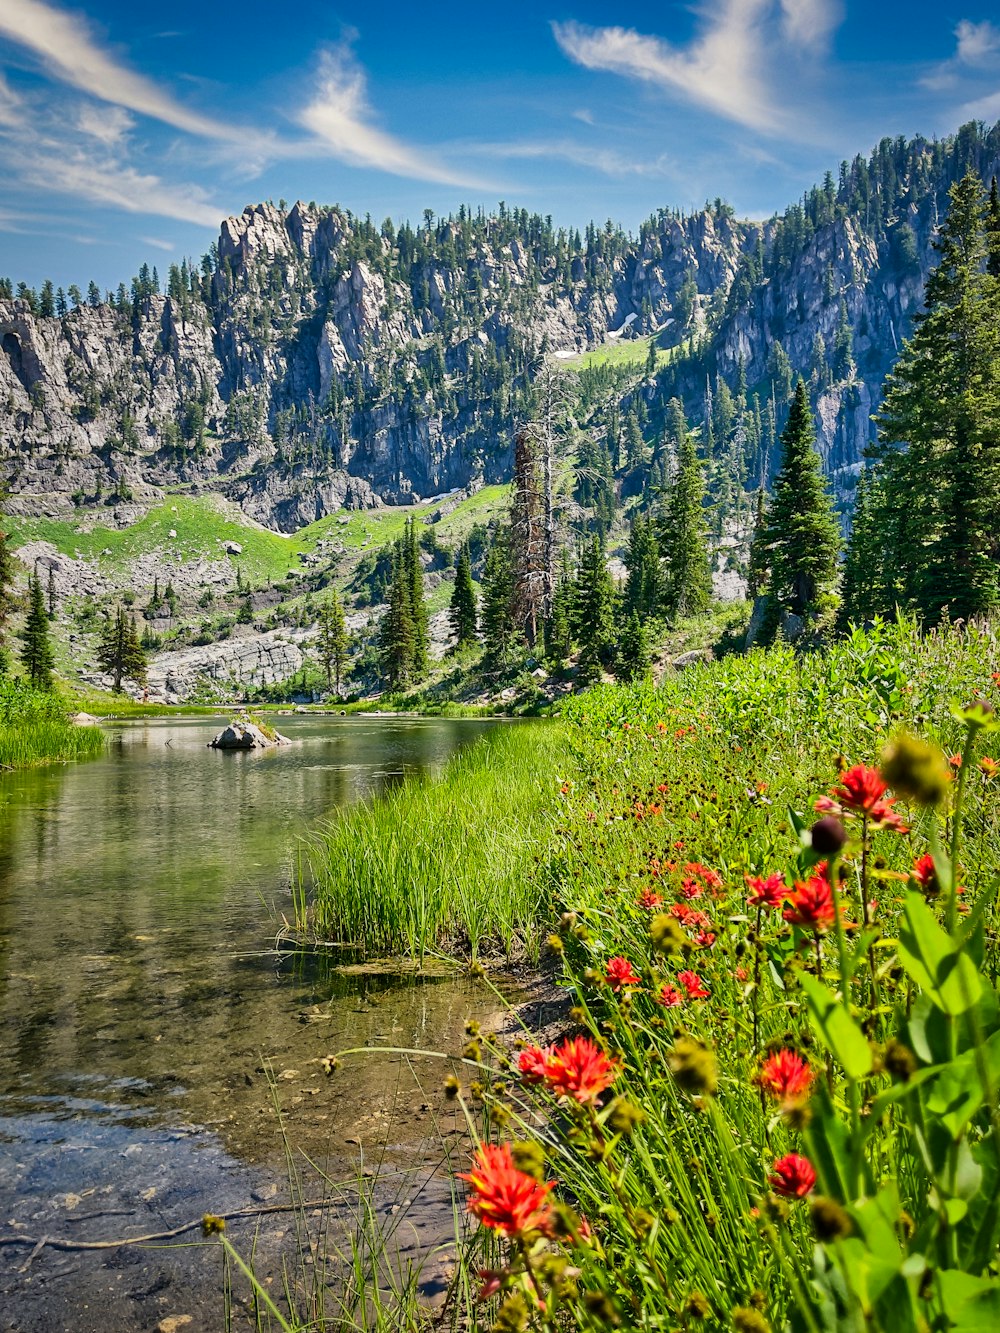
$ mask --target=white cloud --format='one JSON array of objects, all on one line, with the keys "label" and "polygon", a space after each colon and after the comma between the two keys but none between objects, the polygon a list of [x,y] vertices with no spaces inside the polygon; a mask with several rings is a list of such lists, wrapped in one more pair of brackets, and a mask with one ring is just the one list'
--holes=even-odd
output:
[{"label": "white cloud", "polygon": [[807,49],[822,49],[827,43],[832,33],[840,23],[843,11],[837,0],[780,0],[782,15],[782,27],[785,35],[792,44]]},{"label": "white cloud", "polygon": [[172,252],[176,249],[174,243],[163,239],[151,236],[141,236],[143,243],[167,252]]},{"label": "white cloud", "polygon": [[504,159],[557,159],[598,171],[613,177],[623,177],[631,175],[661,177],[672,173],[676,165],[664,154],[651,161],[641,161],[630,159],[613,149],[594,147],[569,140],[542,141],[526,140],[522,141],[478,143],[466,147],[473,153]]},{"label": "white cloud", "polygon": [[0,126],[13,128],[21,124],[23,119],[22,110],[23,103],[7,82],[2,73],[0,73]]},{"label": "white cloud", "polygon": [[81,104],[77,112],[76,123],[79,131],[110,148],[123,144],[128,134],[135,124],[131,115],[121,107],[102,108],[88,102]]},{"label": "white cloud", "polygon": [[[623,27],[591,28],[572,21],[552,24],[557,43],[569,58],[588,69],[609,71],[668,90],[725,118],[759,131],[799,136],[808,131],[807,118],[788,94],[789,72],[824,46],[841,18],[840,0],[705,0],[698,11],[701,21],[699,33],[685,48]],[[777,77],[778,59],[785,61],[783,77]],[[786,90],[787,107],[778,98],[778,90]]]},{"label": "white cloud", "polygon": [[189,110],[149,79],[130,69],[100,47],[84,21],[39,0],[3,0],[0,10],[0,34],[33,52],[54,77],[95,97],[202,137],[225,139],[242,139],[246,131]]},{"label": "white cloud", "polygon": [[956,59],[963,64],[976,64],[1000,49],[1000,30],[987,20],[977,23],[962,19],[958,24],[955,30],[957,42]]},{"label": "white cloud", "polygon": [[296,117],[335,157],[349,165],[374,168],[401,176],[453,185],[472,185],[476,184],[422,151],[370,124],[372,112],[367,100],[365,75],[345,43],[322,53],[315,95]]}]

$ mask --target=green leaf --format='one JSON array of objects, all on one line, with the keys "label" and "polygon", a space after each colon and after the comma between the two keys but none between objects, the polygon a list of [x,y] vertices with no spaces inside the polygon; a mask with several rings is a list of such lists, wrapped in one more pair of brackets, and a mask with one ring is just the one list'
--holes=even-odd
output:
[{"label": "green leaf", "polygon": [[973,961],[943,929],[918,893],[910,891],[907,896],[899,938],[899,956],[901,964],[912,979],[932,1000],[937,1007],[953,1017],[962,1014],[978,1001],[982,992],[982,983]]},{"label": "green leaf", "polygon": [[981,1278],[956,1270],[943,1270],[936,1274],[935,1281],[945,1313],[949,1321],[949,1333],[995,1333],[1000,1324],[1000,1280]]},{"label": "green leaf", "polygon": [[867,1040],[851,1016],[846,1005],[827,988],[806,972],[800,978],[815,1029],[827,1048],[841,1065],[849,1079],[856,1081],[870,1073],[872,1068],[872,1054]]}]

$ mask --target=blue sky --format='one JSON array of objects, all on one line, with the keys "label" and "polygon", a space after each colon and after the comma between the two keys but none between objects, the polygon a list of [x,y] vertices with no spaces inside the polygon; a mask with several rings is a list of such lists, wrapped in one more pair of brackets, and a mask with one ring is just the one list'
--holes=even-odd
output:
[{"label": "blue sky", "polygon": [[609,216],[633,229],[658,206],[694,207],[719,194],[751,217],[783,207],[845,157],[869,150],[882,135],[945,135],[967,119],[1000,119],[1000,18],[993,3],[878,0],[697,0],[690,4],[575,1],[417,4],[252,0],[228,6],[183,0],[157,6],[120,0],[0,0],[0,272],[24,281],[116,285],[146,261],[160,266],[206,250],[223,217],[261,199],[313,199],[396,220],[505,200],[574,226]]}]

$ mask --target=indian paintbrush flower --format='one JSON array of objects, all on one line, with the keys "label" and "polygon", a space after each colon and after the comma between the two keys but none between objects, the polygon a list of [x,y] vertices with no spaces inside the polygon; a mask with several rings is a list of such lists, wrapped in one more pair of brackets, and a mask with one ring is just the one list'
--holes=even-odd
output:
[{"label": "indian paintbrush flower", "polygon": [[620,955],[616,955],[609,960],[606,967],[605,980],[616,994],[625,986],[641,985],[641,978],[635,971],[630,961]]},{"label": "indian paintbrush flower", "polygon": [[749,890],[748,905],[752,907],[765,907],[779,910],[791,893],[782,875],[775,873],[765,878],[746,875],[745,880]]},{"label": "indian paintbrush flower", "polygon": [[797,881],[793,892],[790,896],[782,914],[785,921],[811,930],[817,933],[824,933],[835,922],[835,912],[831,886],[824,873],[818,873],[826,867],[819,866],[806,882]]},{"label": "indian paintbrush flower", "polygon": [[809,1160],[797,1153],[788,1153],[774,1163],[773,1172],[768,1182],[777,1194],[790,1198],[803,1198],[811,1192],[816,1182],[816,1172]]},{"label": "indian paintbrush flower", "polygon": [[807,1061],[798,1053],[789,1049],[782,1049],[772,1054],[764,1061],[758,1079],[760,1086],[780,1103],[783,1108],[799,1105],[809,1097],[814,1074]]},{"label": "indian paintbrush flower", "polygon": [[472,1169],[466,1173],[460,1173],[458,1178],[467,1181],[473,1187],[467,1208],[485,1226],[511,1238],[521,1239],[527,1234],[546,1230],[552,1207],[547,1197],[556,1182],[542,1184],[515,1166],[510,1145],[482,1144],[477,1150]]}]

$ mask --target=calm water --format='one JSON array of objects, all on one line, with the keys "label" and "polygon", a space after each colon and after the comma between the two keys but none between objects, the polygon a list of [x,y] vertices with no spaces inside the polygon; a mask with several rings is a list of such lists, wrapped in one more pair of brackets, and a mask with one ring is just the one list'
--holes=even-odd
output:
[{"label": "calm water", "polygon": [[[465,1018],[483,1004],[463,981],[402,982],[389,976],[348,976],[321,963],[297,964],[270,951],[282,914],[288,915],[299,837],[336,809],[436,766],[494,724],[465,721],[287,717],[279,720],[294,746],[253,754],[227,754],[205,748],[221,722],[215,719],[160,719],[112,725],[107,755],[94,762],[0,776],[0,1237],[18,1225],[32,1234],[95,1234],[122,1235],[242,1203],[250,1186],[271,1195],[283,1152],[266,1071],[270,1069],[293,1146],[344,1161],[368,1148],[409,1163],[433,1119],[423,1084],[439,1089],[443,1071],[389,1057],[362,1057],[345,1074],[326,1079],[319,1063],[326,1053],[350,1046],[407,1046],[456,1050]],[[61,1300],[50,1251],[19,1275],[24,1251],[1,1248],[0,1328],[29,1328],[39,1298],[52,1315]],[[135,1322],[118,1313],[111,1327],[153,1327],[169,1301],[130,1292]],[[76,1269],[68,1284],[89,1278]]]}]

